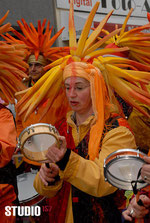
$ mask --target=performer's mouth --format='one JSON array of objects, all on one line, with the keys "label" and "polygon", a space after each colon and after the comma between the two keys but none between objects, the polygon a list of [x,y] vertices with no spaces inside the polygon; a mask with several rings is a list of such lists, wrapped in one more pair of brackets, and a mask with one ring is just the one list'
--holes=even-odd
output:
[{"label": "performer's mouth", "polygon": [[70,105],[73,106],[77,106],[79,103],[80,102],[74,101],[70,101]]}]

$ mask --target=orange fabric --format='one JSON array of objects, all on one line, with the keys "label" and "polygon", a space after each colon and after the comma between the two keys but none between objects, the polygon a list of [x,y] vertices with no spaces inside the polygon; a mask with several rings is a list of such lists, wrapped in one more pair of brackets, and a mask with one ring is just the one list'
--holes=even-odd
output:
[{"label": "orange fabric", "polygon": [[1,108],[3,109],[0,109],[0,168],[5,166],[11,159],[13,154],[16,147],[16,133],[15,126],[14,122],[13,117],[9,110],[5,109]]},{"label": "orange fabric", "polygon": [[[110,54],[113,55],[114,55],[125,58],[128,58],[129,52],[128,51],[124,51],[122,52],[115,52]],[[104,48],[118,48],[120,47],[115,44],[115,43],[111,43],[109,44]]]},{"label": "orange fabric", "polygon": [[[5,166],[11,159],[13,154],[16,147],[16,133],[15,126],[12,114],[11,115],[10,111],[4,108],[1,108],[0,111],[0,168]],[[11,222],[9,223],[14,222],[15,217],[6,217],[4,211],[5,205],[12,205],[12,203],[10,203],[16,199],[16,195],[14,191],[14,187],[12,185],[4,184],[0,184],[0,222],[4,223]]]},{"label": "orange fabric", "polygon": [[90,136],[88,152],[90,159],[93,160],[97,157],[98,157],[99,152],[100,142],[103,131],[105,120],[109,118],[110,113],[109,112],[110,104],[108,95],[103,77],[98,68],[97,68],[90,64],[88,64],[81,62],[73,62],[71,63],[65,67],[63,74],[63,78],[64,80],[71,76],[84,78],[90,82],[91,95],[92,101],[92,105],[96,120],[96,122],[91,128],[90,132]]},{"label": "orange fabric", "polygon": [[63,77],[64,80],[72,76],[76,77],[80,77],[84,78],[89,81],[90,81],[90,73],[88,71],[88,64],[81,62],[73,62],[69,64],[64,68]]},{"label": "orange fabric", "polygon": [[[12,216],[5,216],[5,207],[0,207],[0,222],[3,223],[15,223],[16,221],[16,217],[11,215]],[[13,204],[11,203],[9,203],[8,206],[13,206]]]},{"label": "orange fabric", "polygon": [[6,206],[10,204],[8,203],[10,203],[16,199],[16,195],[14,191],[14,187],[12,185],[6,184],[0,184],[0,207]]}]

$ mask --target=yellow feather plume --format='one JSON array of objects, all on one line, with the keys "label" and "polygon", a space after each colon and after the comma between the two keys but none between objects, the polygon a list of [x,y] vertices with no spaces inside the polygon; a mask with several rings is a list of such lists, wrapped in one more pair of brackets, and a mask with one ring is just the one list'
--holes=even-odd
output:
[{"label": "yellow feather plume", "polygon": [[[23,55],[24,51],[21,49],[23,48],[18,46],[20,45],[14,46],[10,45],[3,41],[0,41],[0,89],[4,95],[4,99],[8,102],[14,103],[15,93],[22,90],[26,88],[22,82],[22,78],[27,76],[26,75],[25,73],[28,67],[28,66],[23,60]],[[0,27],[0,33],[2,36],[3,32],[7,32],[12,30],[10,22]],[[0,24],[2,24],[5,20],[9,12],[9,10],[0,20]]]}]

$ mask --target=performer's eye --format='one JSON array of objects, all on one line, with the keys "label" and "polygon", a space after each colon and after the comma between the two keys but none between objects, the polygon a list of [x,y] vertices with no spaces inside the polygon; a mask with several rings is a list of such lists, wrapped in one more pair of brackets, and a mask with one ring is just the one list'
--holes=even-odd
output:
[{"label": "performer's eye", "polygon": [[67,90],[70,90],[70,87],[69,86],[65,86],[66,91]]},{"label": "performer's eye", "polygon": [[77,90],[81,90],[85,88],[82,87],[76,87]]}]

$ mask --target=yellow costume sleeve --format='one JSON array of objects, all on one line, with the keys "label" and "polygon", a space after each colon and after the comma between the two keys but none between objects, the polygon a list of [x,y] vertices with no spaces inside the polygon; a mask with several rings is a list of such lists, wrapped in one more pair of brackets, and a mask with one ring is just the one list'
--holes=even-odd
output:
[{"label": "yellow costume sleeve", "polygon": [[39,176],[39,173],[37,173],[37,174],[34,181],[34,187],[38,193],[46,197],[50,198],[55,196],[60,189],[61,189],[63,180],[62,179],[56,183],[55,184],[54,186],[45,186]]}]

